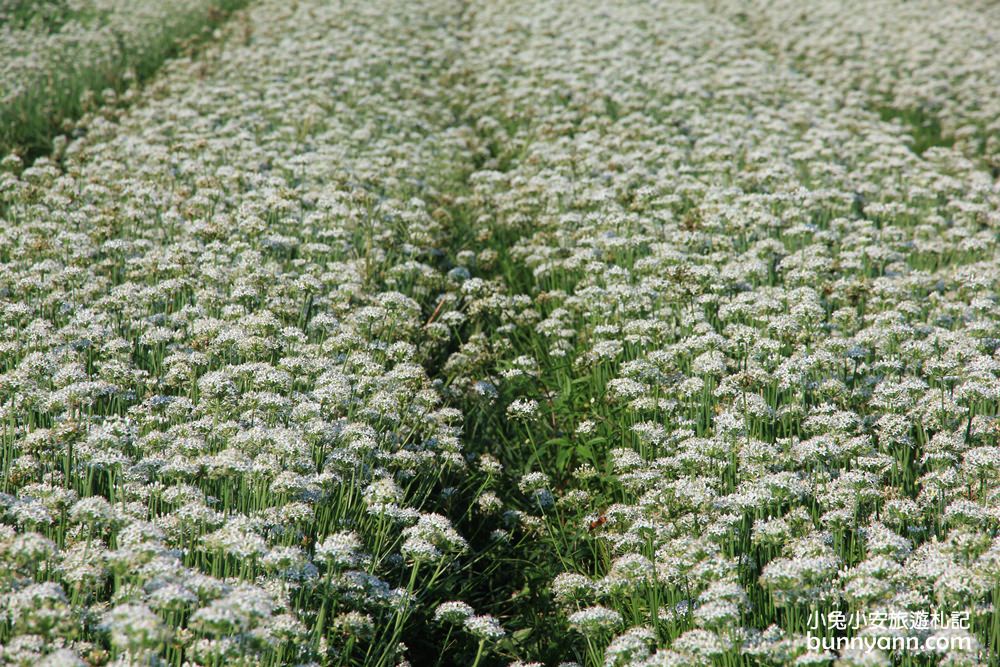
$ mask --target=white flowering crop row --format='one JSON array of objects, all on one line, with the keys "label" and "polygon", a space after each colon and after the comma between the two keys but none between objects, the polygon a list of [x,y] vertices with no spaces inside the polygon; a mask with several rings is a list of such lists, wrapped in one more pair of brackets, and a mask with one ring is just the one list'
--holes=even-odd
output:
[{"label": "white flowering crop row", "polygon": [[31,153],[51,149],[61,150],[65,139],[52,143],[52,138],[78,130],[73,123],[82,113],[96,110],[99,102],[110,105],[129,101],[136,90],[128,87],[149,76],[166,59],[203,32],[211,32],[229,12],[244,4],[243,0],[62,0],[1,0],[0,5],[0,151],[18,150]]},{"label": "white flowering crop row", "polygon": [[[520,488],[522,506],[536,518],[536,563],[558,563],[546,600],[554,617],[540,643],[555,649],[539,654],[557,660],[574,634],[575,659],[589,665],[880,664],[987,664],[997,640],[993,602],[1000,583],[997,498],[998,314],[996,298],[998,195],[992,176],[955,149],[912,150],[910,128],[885,121],[865,96],[852,96],[774,55],[746,23],[696,3],[521,3],[481,6],[471,36],[476,87],[483,91],[469,110],[490,150],[489,160],[469,178],[480,224],[499,241],[503,282],[469,305],[484,312],[482,334],[451,360],[457,378],[488,371],[507,407],[481,418],[479,427],[503,443],[504,464],[529,471]],[[832,655],[810,650],[806,635],[812,614],[920,612],[972,610],[967,650]],[[539,633],[527,618],[508,623],[509,628]],[[896,632],[870,625],[862,633]]]},{"label": "white flowering crop row", "polygon": [[862,95],[870,106],[888,119],[897,118],[909,127],[914,137],[913,148],[919,152],[933,145],[950,145],[972,157],[981,158],[996,174],[1000,168],[1000,94],[1000,53],[996,47],[1000,34],[1000,8],[991,3],[973,1],[953,3],[921,1],[866,2],[862,0],[754,2],[724,0],[718,4],[719,11],[751,27],[756,41],[776,54],[786,64],[826,84],[835,95]]},{"label": "white flowering crop row", "polygon": [[[196,59],[173,61],[120,114],[88,116],[84,134],[52,160],[3,160],[0,191],[0,644],[1,665],[560,665],[564,667],[822,665],[988,665],[1000,646],[1000,448],[1000,305],[997,301],[1000,196],[984,147],[944,139],[963,112],[940,115],[933,145],[917,146],[913,127],[884,112],[911,107],[823,74],[827,59],[798,67],[750,3],[548,1],[259,1]],[[916,633],[921,648],[816,649],[809,640],[850,633],[876,640]],[[875,618],[968,614],[964,627],[889,628]],[[853,630],[812,624],[839,615],[868,619]],[[951,34],[918,11],[914,33]],[[891,68],[894,91],[925,74]],[[863,48],[838,55],[862,70]],[[800,34],[823,25],[819,11]],[[871,10],[892,18],[894,3]]]},{"label": "white flowering crop row", "polygon": [[[94,118],[84,139],[68,145],[61,166],[43,159],[24,169],[8,158],[2,187],[6,220],[0,238],[2,453],[0,663],[14,665],[87,664],[396,664],[406,650],[400,641],[422,640],[440,590],[457,597],[469,583],[470,539],[483,551],[502,522],[486,523],[471,505],[495,474],[462,456],[459,415],[425,369],[445,352],[450,333],[444,315],[429,322],[437,295],[458,279],[441,268],[447,216],[438,202],[462,162],[463,132],[451,124],[446,66],[457,49],[448,6],[347,5],[266,2],[250,11],[249,24],[197,61],[176,61],[117,122]],[[480,529],[461,535],[450,522],[470,512]]]}]

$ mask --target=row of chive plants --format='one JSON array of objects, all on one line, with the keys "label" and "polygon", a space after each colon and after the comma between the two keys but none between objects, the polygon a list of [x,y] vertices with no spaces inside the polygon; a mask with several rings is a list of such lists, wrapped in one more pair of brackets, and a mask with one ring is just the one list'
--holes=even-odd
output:
[{"label": "row of chive plants", "polygon": [[2,160],[3,224],[0,237],[0,562],[0,665],[331,665],[476,664],[506,650],[501,622],[476,608],[509,594],[499,557],[519,525],[491,491],[503,473],[497,459],[464,451],[463,414],[448,403],[442,382],[428,373],[453,347],[454,316],[434,308],[468,276],[444,204],[463,181],[468,131],[457,120],[448,92],[460,74],[447,69],[460,51],[461,5],[449,2],[263,2],[196,61],[172,61],[118,118],[91,117],[85,137],[68,145],[59,164],[43,157],[27,167],[16,155]]},{"label": "row of chive plants", "polygon": [[[527,654],[548,664],[567,659],[583,665],[988,664],[1000,640],[993,603],[998,588],[1000,459],[997,448],[998,342],[996,190],[989,175],[946,146],[915,153],[908,129],[886,121],[865,101],[806,75],[764,49],[745,25],[694,3],[607,4],[527,1],[474,6],[467,63],[476,97],[465,112],[479,139],[463,217],[486,246],[488,263],[451,306],[468,316],[460,349],[445,366],[450,391],[464,403],[470,431],[522,479],[509,494],[535,538],[521,545],[523,599],[499,604]],[[918,650],[811,651],[811,635],[912,636]],[[861,621],[856,628],[809,627],[837,612]],[[912,627],[889,628],[888,614]],[[949,622],[926,623],[936,612]]]},{"label": "row of chive plants", "polygon": [[990,170],[995,177],[1000,171],[1000,103],[995,92],[1000,84],[1000,57],[993,46],[1000,37],[1000,9],[994,4],[971,2],[943,4],[931,1],[881,0],[875,3],[856,0],[755,2],[722,0],[712,3],[717,12],[746,24],[756,41],[773,51],[779,59],[842,92],[860,94],[868,106],[888,120],[900,122],[913,137],[912,149],[919,153],[933,146],[952,146]]},{"label": "row of chive plants", "polygon": [[246,0],[183,0],[179,1],[133,0],[6,0],[0,4],[0,155],[15,151],[27,159],[54,152],[58,156],[67,144],[67,138],[84,131],[89,124],[76,122],[87,113],[114,113],[114,107],[130,102],[140,83],[148,79],[167,59],[176,56],[218,29],[231,13],[246,4]]}]

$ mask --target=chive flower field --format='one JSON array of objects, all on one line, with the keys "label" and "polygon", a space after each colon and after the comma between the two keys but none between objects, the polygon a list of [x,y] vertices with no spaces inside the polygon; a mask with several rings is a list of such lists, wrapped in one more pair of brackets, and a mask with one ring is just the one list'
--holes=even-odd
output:
[{"label": "chive flower field", "polygon": [[334,0],[0,0],[0,667],[910,667],[1000,666],[1000,6],[985,0]]}]

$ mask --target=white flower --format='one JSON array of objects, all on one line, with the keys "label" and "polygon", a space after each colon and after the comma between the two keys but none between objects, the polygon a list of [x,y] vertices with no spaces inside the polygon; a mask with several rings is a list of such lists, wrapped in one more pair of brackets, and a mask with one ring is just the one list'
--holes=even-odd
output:
[{"label": "white flower", "polygon": [[119,649],[137,655],[145,651],[154,649],[170,635],[164,626],[161,618],[144,605],[134,604],[118,605],[105,615],[103,625],[110,631],[112,644]]},{"label": "white flower", "polygon": [[471,606],[461,601],[450,601],[439,604],[435,612],[434,617],[435,621],[451,623],[461,623],[475,614]]},{"label": "white flower", "polygon": [[604,657],[604,667],[617,667],[634,664],[649,656],[651,647],[656,644],[656,634],[648,628],[642,627],[628,629],[625,633],[614,638],[605,650]]},{"label": "white flower", "polygon": [[354,532],[346,531],[329,535],[316,548],[315,558],[317,562],[323,563],[332,568],[355,568],[367,562],[368,558],[363,551],[363,546],[359,537]]},{"label": "white flower", "polygon": [[539,405],[538,401],[534,399],[517,398],[508,405],[507,410],[508,417],[513,420],[526,421],[533,419],[538,414]]},{"label": "white flower", "polygon": [[621,614],[611,609],[601,606],[592,606],[569,615],[568,619],[571,627],[582,634],[590,636],[602,635],[619,628],[623,621]]},{"label": "white flower", "polygon": [[495,642],[503,638],[506,633],[498,621],[493,617],[489,615],[476,615],[465,618],[463,625],[465,630],[471,634],[474,638],[485,641]]}]

